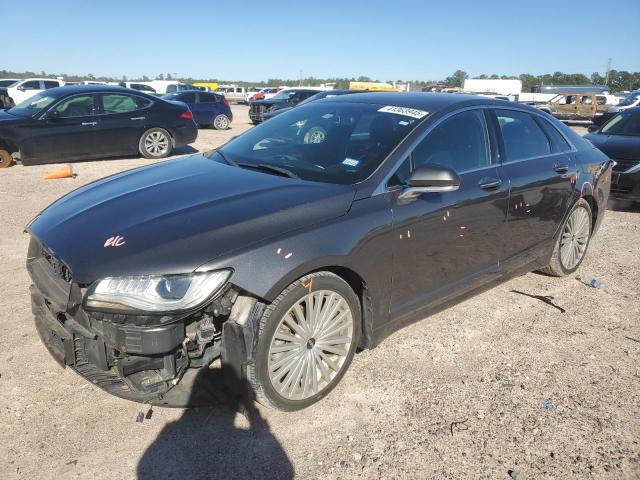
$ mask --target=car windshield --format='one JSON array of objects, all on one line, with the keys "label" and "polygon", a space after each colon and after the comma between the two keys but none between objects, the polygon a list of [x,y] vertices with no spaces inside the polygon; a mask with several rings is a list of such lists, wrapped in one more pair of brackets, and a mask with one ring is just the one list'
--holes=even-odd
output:
[{"label": "car windshield", "polygon": [[618,106],[629,106],[631,105],[640,98],[640,92],[636,92],[630,94],[619,103]]},{"label": "car windshield", "polygon": [[55,95],[45,92],[41,92],[20,103],[14,107],[8,110],[8,112],[14,115],[28,117],[34,116],[45,110],[47,108],[54,102],[60,98],[60,95]]},{"label": "car windshield", "polygon": [[315,94],[300,102],[298,105],[299,106],[327,97],[327,92],[319,92]]},{"label": "car windshield", "polygon": [[404,139],[427,114],[421,110],[361,103],[350,103],[318,102],[295,108],[260,125],[219,149],[208,154],[210,158],[236,166],[286,174],[312,181],[345,184],[357,183],[367,178],[383,161],[392,150]]},{"label": "car windshield", "polygon": [[19,82],[16,80],[8,79],[6,80],[0,80],[0,88],[5,88],[10,87]]},{"label": "car windshield", "polygon": [[609,120],[603,127],[600,133],[608,135],[640,136],[640,111],[628,111],[628,110],[619,113]]},{"label": "car windshield", "polygon": [[271,100],[287,100],[296,93],[295,91],[291,90],[283,90],[272,97]]}]

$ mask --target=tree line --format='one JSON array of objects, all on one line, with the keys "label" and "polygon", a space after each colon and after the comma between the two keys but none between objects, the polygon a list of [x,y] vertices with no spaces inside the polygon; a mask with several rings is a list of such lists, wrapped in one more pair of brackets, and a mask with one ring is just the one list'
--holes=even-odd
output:
[{"label": "tree line", "polygon": [[[451,75],[442,80],[416,80],[410,81],[412,90],[420,91],[422,87],[438,84],[442,84],[452,87],[462,87],[466,78],[492,79],[518,79],[522,81],[522,91],[527,92],[534,86],[542,84],[564,85],[577,84],[588,84],[607,85],[612,92],[627,91],[640,89],[640,72],[634,72],[611,70],[607,77],[596,72],[588,76],[582,73],[571,73],[555,72],[551,74],[535,75],[527,73],[516,76],[485,74],[471,77],[464,71],[458,70]],[[241,80],[223,80],[212,78],[179,77],[168,73],[161,73],[154,78],[158,80],[178,80],[186,83],[203,82],[215,82],[221,84],[235,84],[241,86],[275,86],[316,85],[330,83],[334,83],[337,88],[348,88],[350,81],[381,81],[366,76],[352,77],[321,78],[311,77],[293,79],[273,78],[258,82],[249,82]],[[43,71],[39,73],[31,72],[14,72],[6,70],[0,70],[0,78],[57,77],[61,77],[70,82],[86,80],[92,80],[109,82],[122,81],[151,81],[146,75],[139,78],[96,76],[90,73],[85,75],[49,74]]]}]

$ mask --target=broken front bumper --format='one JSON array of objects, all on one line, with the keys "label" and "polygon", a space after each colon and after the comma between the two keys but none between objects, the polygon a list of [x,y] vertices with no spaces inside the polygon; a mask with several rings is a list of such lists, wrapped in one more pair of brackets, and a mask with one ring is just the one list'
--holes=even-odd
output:
[{"label": "broken front bumper", "polygon": [[[211,320],[207,309],[181,317],[111,314],[85,311],[82,307],[83,287],[73,282],[71,271],[33,237],[29,247],[27,267],[33,283],[30,288],[32,310],[37,331],[43,343],[56,361],[63,367],[69,367],[95,385],[118,397],[149,404],[180,407],[215,404],[223,385],[237,392],[253,343],[252,324],[248,323],[243,327],[236,323],[227,321],[213,332],[206,342],[199,346],[194,340],[193,327],[201,328],[203,319]],[[212,310],[230,313],[233,296],[230,291],[228,296],[217,297],[211,305]],[[218,356],[222,356],[225,384],[215,382],[216,376],[208,366]]]}]

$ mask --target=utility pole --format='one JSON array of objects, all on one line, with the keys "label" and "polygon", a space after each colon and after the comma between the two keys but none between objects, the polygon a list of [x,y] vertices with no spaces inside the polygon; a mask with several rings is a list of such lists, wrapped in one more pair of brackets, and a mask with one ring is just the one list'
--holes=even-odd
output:
[{"label": "utility pole", "polygon": [[605,86],[608,86],[609,78],[611,69],[612,59],[610,56],[608,59],[606,70],[605,79]]}]

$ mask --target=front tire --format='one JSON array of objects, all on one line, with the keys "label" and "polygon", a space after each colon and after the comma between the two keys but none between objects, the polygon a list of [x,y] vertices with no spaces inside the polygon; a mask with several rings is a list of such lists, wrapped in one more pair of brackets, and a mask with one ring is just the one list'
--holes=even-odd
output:
[{"label": "front tire", "polygon": [[214,119],[212,123],[213,128],[217,130],[227,130],[229,127],[230,122],[228,117],[227,116],[223,114],[218,114]]},{"label": "front tire", "polygon": [[293,411],[308,407],[328,394],[343,377],[353,358],[360,339],[361,323],[360,303],[356,294],[343,279],[330,272],[317,272],[301,278],[287,287],[272,304],[266,308],[259,322],[258,341],[254,363],[247,366],[247,377],[253,388],[257,401],[266,406],[283,411]]},{"label": "front tire", "polygon": [[560,277],[572,274],[578,269],[586,254],[592,231],[592,212],[589,203],[583,199],[579,199],[573,207],[566,219],[559,233],[549,265],[541,270],[541,271],[550,275]]},{"label": "front tire", "polygon": [[148,159],[159,159],[167,157],[171,154],[173,147],[171,136],[165,129],[159,128],[153,128],[144,132],[139,141],[139,151],[141,155]]}]

